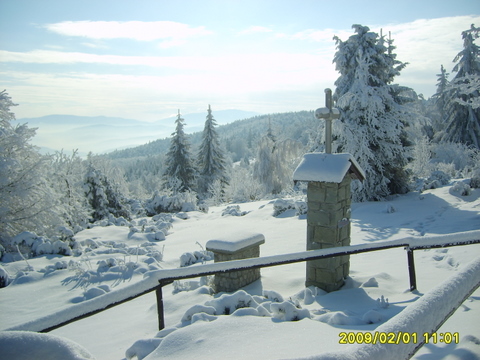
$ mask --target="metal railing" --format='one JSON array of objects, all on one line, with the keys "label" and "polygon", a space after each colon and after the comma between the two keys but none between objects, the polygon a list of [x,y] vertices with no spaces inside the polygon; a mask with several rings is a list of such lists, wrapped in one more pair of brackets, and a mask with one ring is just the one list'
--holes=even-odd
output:
[{"label": "metal railing", "polygon": [[150,292],[156,291],[159,331],[165,327],[165,322],[163,296],[163,287],[176,281],[227,272],[276,266],[346,255],[404,247],[407,253],[408,271],[411,291],[417,289],[414,258],[414,250],[476,244],[480,243],[480,230],[473,231],[444,235],[424,237],[413,237],[363,244],[308,251],[240,260],[236,260],[174,269],[166,269],[149,272],[144,279],[136,283],[108,293],[52,314],[5,330],[27,330],[41,332],[48,332],[71,323],[124,303]]}]

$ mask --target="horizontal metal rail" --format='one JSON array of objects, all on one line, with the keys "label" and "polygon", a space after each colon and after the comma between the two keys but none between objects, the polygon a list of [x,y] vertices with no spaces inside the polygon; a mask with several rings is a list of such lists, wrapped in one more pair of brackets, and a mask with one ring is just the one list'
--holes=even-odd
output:
[{"label": "horizontal metal rail", "polygon": [[414,237],[348,246],[306,251],[288,254],[267,256],[263,257],[199,265],[181,268],[157,270],[146,273],[144,279],[133,284],[72,306],[55,313],[5,330],[25,330],[41,332],[48,332],[71,323],[124,303],[150,292],[156,291],[159,329],[163,329],[165,325],[162,287],[178,280],[193,278],[221,273],[250,269],[276,266],[345,255],[352,255],[367,252],[403,247],[407,250],[407,257],[410,279],[410,289],[415,291],[416,285],[413,250],[466,245],[480,243],[480,230],[428,237]]}]

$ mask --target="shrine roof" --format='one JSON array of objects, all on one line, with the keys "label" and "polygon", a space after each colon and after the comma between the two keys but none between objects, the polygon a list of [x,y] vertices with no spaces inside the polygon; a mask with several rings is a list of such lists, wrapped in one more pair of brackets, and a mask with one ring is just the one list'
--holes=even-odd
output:
[{"label": "shrine roof", "polygon": [[352,177],[362,181],[366,178],[364,172],[351,154],[345,153],[328,154],[326,153],[307,153],[294,172],[293,176],[293,180],[300,181],[314,181],[340,183],[348,172]]}]

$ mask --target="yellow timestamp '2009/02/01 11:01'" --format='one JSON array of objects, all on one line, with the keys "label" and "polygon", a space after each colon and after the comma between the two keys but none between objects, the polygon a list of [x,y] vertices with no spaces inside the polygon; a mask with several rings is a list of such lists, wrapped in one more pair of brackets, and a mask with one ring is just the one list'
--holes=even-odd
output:
[{"label": "yellow timestamp '2009/02/01 11:01'", "polygon": [[411,343],[415,344],[422,340],[426,344],[431,343],[435,344],[440,343],[450,344],[451,343],[459,343],[459,332],[431,333],[426,332],[421,335],[415,332],[377,332],[343,332],[339,333],[340,340],[339,341],[340,344],[406,344]]}]

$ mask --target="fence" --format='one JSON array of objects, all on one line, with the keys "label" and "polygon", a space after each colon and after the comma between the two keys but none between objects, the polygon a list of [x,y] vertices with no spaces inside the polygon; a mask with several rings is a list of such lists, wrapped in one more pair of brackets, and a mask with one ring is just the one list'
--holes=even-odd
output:
[{"label": "fence", "polygon": [[162,288],[176,280],[194,278],[218,273],[275,266],[345,255],[352,255],[367,252],[383,250],[394,248],[404,247],[407,253],[407,260],[411,291],[416,290],[416,279],[414,259],[414,250],[474,244],[480,243],[480,230],[466,232],[427,237],[411,237],[394,240],[317,250],[313,250],[294,253],[241,260],[236,260],[225,262],[173,269],[158,270],[147,273],[147,277],[136,283],[108,293],[52,314],[5,330],[25,330],[41,332],[48,332],[76,321],[93,315],[136,298],[150,292],[156,291],[159,329],[164,329],[165,323]]}]

